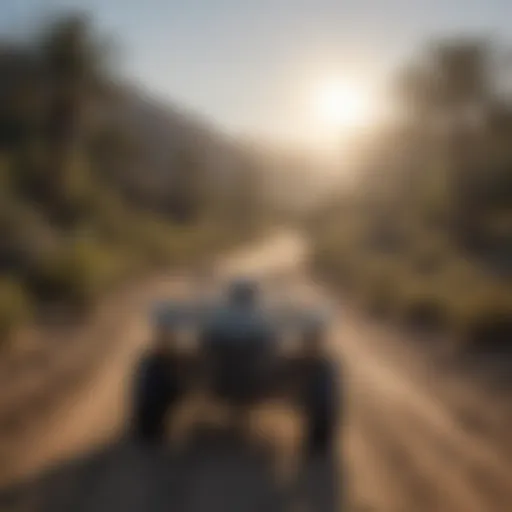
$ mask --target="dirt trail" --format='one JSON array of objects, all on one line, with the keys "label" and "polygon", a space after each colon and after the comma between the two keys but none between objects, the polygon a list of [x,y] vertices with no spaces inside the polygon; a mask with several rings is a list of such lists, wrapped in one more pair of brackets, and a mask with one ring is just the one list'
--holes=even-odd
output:
[{"label": "dirt trail", "polygon": [[[423,361],[409,351],[400,339],[389,341],[390,334],[369,327],[365,320],[352,313],[345,313],[335,331],[334,341],[346,367],[351,411],[346,439],[348,447],[347,462],[352,468],[352,478],[355,483],[354,502],[370,506],[370,510],[396,512],[400,511],[451,512],[504,512],[512,510],[512,463],[509,455],[512,440],[496,432],[496,418],[509,419],[511,408],[499,403],[473,387],[438,371],[432,362]],[[374,479],[376,488],[368,491],[366,475]],[[479,416],[478,429],[468,418]]]},{"label": "dirt trail", "polygon": [[[343,474],[333,461],[323,461],[304,469],[298,487],[316,496],[310,510],[334,510],[334,487],[345,481],[353,510],[383,512],[507,512],[512,510],[512,474],[511,441],[500,423],[512,417],[510,408],[456,379],[440,373],[436,367],[419,358],[392,334],[374,326],[328,295],[325,289],[313,284],[295,268],[304,249],[295,239],[287,238],[238,255],[223,266],[224,273],[236,273],[248,268],[264,276],[294,267],[297,274],[295,294],[311,301],[328,300],[336,312],[333,330],[333,355],[342,362],[346,388],[347,408],[340,455],[346,470]],[[23,492],[13,493],[4,508],[19,506],[15,496],[25,496],[24,506],[42,510],[40,495],[51,496],[52,510],[136,511],[141,510],[215,511],[286,510],[291,496],[273,482],[263,456],[231,441],[209,443],[203,440],[179,454],[141,452],[134,446],[116,444],[88,457],[79,457],[101,441],[114,438],[122,432],[126,411],[127,381],[133,364],[147,337],[142,306],[162,293],[162,289],[127,306],[117,334],[125,340],[98,371],[94,379],[41,425],[37,433],[16,446],[16,463],[10,470],[11,476],[21,477],[37,473],[50,462],[73,458],[79,462],[64,465],[52,476]]]}]

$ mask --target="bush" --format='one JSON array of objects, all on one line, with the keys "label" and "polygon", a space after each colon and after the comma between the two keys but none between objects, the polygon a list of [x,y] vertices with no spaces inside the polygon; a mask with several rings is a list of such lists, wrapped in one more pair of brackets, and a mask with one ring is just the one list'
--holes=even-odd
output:
[{"label": "bush", "polygon": [[11,185],[12,163],[7,155],[0,153],[0,194],[4,195],[5,191],[9,189]]},{"label": "bush", "polygon": [[471,351],[476,350],[480,352],[508,352],[512,351],[512,310],[493,310],[481,311],[475,314],[472,318],[468,320],[463,332],[462,340],[464,349]]},{"label": "bush", "polygon": [[50,249],[54,243],[54,233],[37,210],[29,207],[12,194],[0,201],[0,270],[5,273],[15,273],[19,275],[24,275],[27,268],[33,264],[40,256],[44,252]]},{"label": "bush", "polygon": [[22,287],[17,281],[5,277],[0,280],[0,340],[5,341],[12,335],[15,329],[30,319],[32,311],[32,306],[30,298],[24,291]]},{"label": "bush", "polygon": [[40,141],[34,140],[20,151],[16,152],[13,158],[12,157],[10,175],[13,188],[17,193],[34,201],[39,204],[45,204],[49,198],[49,185],[46,173],[48,166],[48,159],[45,150],[42,146]]},{"label": "bush", "polygon": [[143,256],[148,265],[158,267],[162,266],[165,267],[172,263],[178,252],[177,242],[176,238],[170,229],[162,223],[152,219],[142,219],[134,224],[134,229],[135,239],[133,245],[134,248],[139,246]]},{"label": "bush", "polygon": [[316,273],[329,281],[332,285],[338,285],[346,289],[353,289],[357,284],[358,279],[354,262],[354,257],[350,250],[335,237],[332,236],[327,239],[323,239],[314,247],[310,257],[310,264]]},{"label": "bush", "polygon": [[106,248],[102,247],[88,239],[76,239],[67,244],[56,253],[48,254],[33,278],[33,287],[41,300],[53,302],[65,303],[74,309],[85,310],[89,309],[98,295],[102,291],[109,285],[114,283],[117,276],[122,269],[121,260],[117,260],[110,254]]},{"label": "bush", "polygon": [[435,276],[442,272],[444,267],[444,261],[442,255],[432,250],[433,251],[428,250],[416,255],[415,256],[412,262],[413,269],[418,275],[426,277]]},{"label": "bush", "polygon": [[419,330],[423,332],[440,332],[446,329],[450,325],[449,313],[442,301],[438,297],[426,295],[424,296],[410,297],[403,306],[402,311],[402,320],[405,327],[415,330]]},{"label": "bush", "polygon": [[371,316],[382,319],[391,317],[396,314],[397,302],[397,291],[391,279],[381,278],[370,285],[362,299],[364,308]]},{"label": "bush", "polygon": [[460,317],[460,323],[463,347],[469,350],[487,351],[491,352],[508,350],[512,350],[512,298],[510,292],[504,288],[496,286],[493,288],[483,289],[467,307]]}]

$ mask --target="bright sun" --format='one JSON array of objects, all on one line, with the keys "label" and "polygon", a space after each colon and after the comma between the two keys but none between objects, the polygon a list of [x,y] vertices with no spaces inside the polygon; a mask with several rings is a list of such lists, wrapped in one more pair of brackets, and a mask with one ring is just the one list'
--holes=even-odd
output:
[{"label": "bright sun", "polygon": [[359,127],[369,122],[372,114],[369,95],[363,88],[346,82],[333,82],[325,83],[318,87],[315,93],[316,113],[322,123],[336,129],[351,129]]}]

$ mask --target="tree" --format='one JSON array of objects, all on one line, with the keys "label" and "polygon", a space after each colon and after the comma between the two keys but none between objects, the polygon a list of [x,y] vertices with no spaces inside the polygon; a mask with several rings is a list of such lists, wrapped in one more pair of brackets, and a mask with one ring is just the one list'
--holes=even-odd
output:
[{"label": "tree", "polygon": [[88,17],[82,14],[57,19],[47,26],[37,42],[40,52],[40,60],[45,73],[45,79],[49,94],[47,124],[45,132],[48,146],[50,189],[54,201],[61,202],[65,194],[67,171],[72,157],[84,135],[85,125],[85,113],[88,107],[94,106],[95,98],[106,90],[109,79],[105,71],[105,59],[106,49],[100,38],[95,32]]},{"label": "tree", "polygon": [[[453,235],[466,245],[478,245],[480,236],[477,228],[481,211],[478,207],[481,181],[489,165],[487,128],[490,117],[496,118],[495,108],[499,98],[495,67],[495,54],[490,43],[480,39],[444,40],[436,44],[402,75],[399,88],[410,125],[415,127],[416,138],[408,142],[421,161],[426,162],[430,155],[439,155],[449,172],[449,179]],[[417,146],[428,149],[423,152]]]}]

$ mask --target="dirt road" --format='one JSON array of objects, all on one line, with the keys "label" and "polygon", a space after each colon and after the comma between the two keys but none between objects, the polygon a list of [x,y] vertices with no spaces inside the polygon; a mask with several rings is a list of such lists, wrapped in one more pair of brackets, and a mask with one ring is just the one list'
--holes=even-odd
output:
[{"label": "dirt road", "polygon": [[400,339],[382,328],[372,326],[364,319],[346,309],[338,318],[340,324],[335,330],[335,344],[345,364],[349,405],[347,429],[345,437],[345,459],[348,466],[353,503],[381,512],[501,512],[512,511],[512,477],[510,425],[511,409],[508,404],[491,398],[470,383],[443,372],[438,363],[423,360]]},{"label": "dirt road", "polygon": [[[335,313],[332,337],[333,354],[343,365],[347,403],[345,430],[341,432],[340,455],[344,471],[332,460],[315,461],[299,473],[296,488],[302,491],[301,504],[308,498],[311,510],[336,510],[334,487],[345,483],[351,510],[386,512],[506,512],[512,510],[512,444],[509,434],[512,407],[441,371],[439,366],[420,357],[394,334],[373,325],[309,280],[299,267],[305,251],[303,242],[293,237],[281,237],[232,257],[221,269],[223,273],[250,271],[265,276],[286,272],[294,274],[294,296],[313,301],[329,300]],[[104,511],[166,510],[201,511],[285,510],[294,494],[276,485],[263,453],[231,439],[216,438],[213,443],[206,433],[179,453],[148,452],[122,442],[108,443],[120,436],[125,423],[127,387],[132,366],[147,337],[144,305],[170,287],[175,290],[181,285],[175,282],[127,306],[117,333],[124,340],[98,370],[92,380],[64,403],[31,434],[12,447],[12,465],[7,473],[11,483],[27,481],[26,487],[15,487],[0,500],[0,510],[87,510]],[[51,462],[55,470],[35,479]],[[93,445],[102,447],[91,453]]]}]

